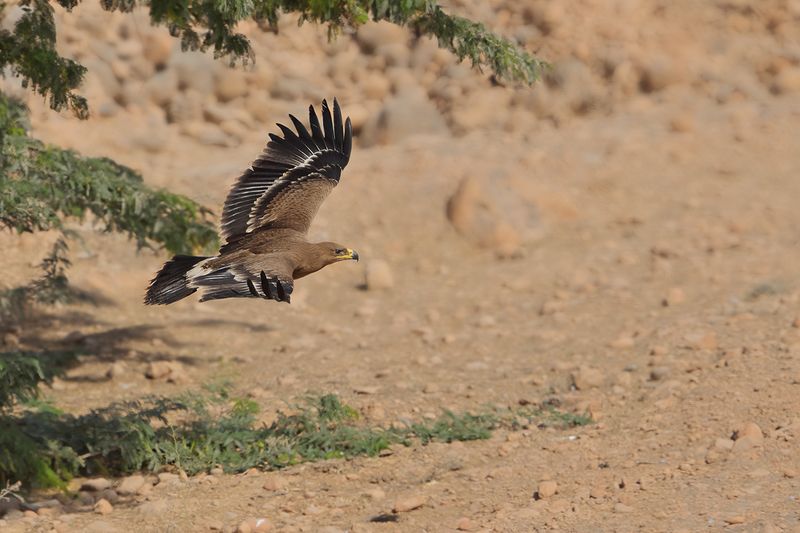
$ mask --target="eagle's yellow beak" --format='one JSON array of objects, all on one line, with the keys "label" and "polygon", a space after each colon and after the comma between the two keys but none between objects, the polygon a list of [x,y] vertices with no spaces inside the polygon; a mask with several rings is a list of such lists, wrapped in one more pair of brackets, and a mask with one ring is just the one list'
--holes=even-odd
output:
[{"label": "eagle's yellow beak", "polygon": [[342,260],[346,260],[348,259],[358,261],[359,257],[358,253],[354,250],[350,249],[345,249],[343,253],[338,256],[338,258]]}]

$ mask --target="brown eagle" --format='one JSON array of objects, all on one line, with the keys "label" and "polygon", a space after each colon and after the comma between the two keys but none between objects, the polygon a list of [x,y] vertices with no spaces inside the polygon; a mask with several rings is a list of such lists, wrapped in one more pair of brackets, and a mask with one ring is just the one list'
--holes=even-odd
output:
[{"label": "brown eagle", "polygon": [[339,181],[342,171],[349,161],[352,145],[352,126],[349,118],[343,123],[339,103],[334,99],[332,115],[326,100],[322,101],[322,125],[313,107],[309,107],[310,132],[296,117],[288,115],[297,131],[277,123],[284,136],[272,134],[264,152],[236,182],[231,189],[224,204],[221,223],[221,236],[225,242],[215,257],[204,257],[177,255],[166,263],[149,285],[144,302],[148,304],[170,304],[201,290],[200,301],[244,297],[257,297],[290,303],[294,280],[313,273],[330,264],[345,260],[358,260],[358,252],[333,242],[309,243],[307,234],[312,221],[324,200]]}]

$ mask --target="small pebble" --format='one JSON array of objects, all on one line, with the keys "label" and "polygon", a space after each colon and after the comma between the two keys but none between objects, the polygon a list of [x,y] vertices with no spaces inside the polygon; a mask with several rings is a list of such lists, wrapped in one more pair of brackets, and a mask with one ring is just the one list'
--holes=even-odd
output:
[{"label": "small pebble", "polygon": [[379,259],[369,260],[365,267],[365,287],[369,290],[383,290],[392,288],[394,285],[394,281],[391,269],[389,265],[385,260]]},{"label": "small pebble", "polygon": [[133,475],[127,477],[123,479],[119,485],[117,486],[116,491],[118,494],[125,495],[135,494],[145,483],[144,477],[140,475]]},{"label": "small pebble", "polygon": [[474,531],[476,528],[476,524],[472,520],[467,517],[461,517],[456,523],[456,529],[460,531]]},{"label": "small pebble", "polygon": [[651,369],[650,376],[650,381],[660,381],[664,379],[669,376],[670,372],[669,367],[662,366],[658,366]]},{"label": "small pebble", "polygon": [[576,389],[581,390],[586,390],[600,386],[604,383],[605,377],[602,371],[598,369],[586,366],[581,366],[577,371],[572,374],[572,380]]},{"label": "small pebble", "polygon": [[285,489],[289,485],[288,481],[285,477],[278,475],[272,475],[266,479],[262,487],[266,490],[273,491],[277,491]]},{"label": "small pebble", "polygon": [[379,487],[375,487],[375,488],[366,490],[364,494],[373,500],[378,501],[383,500],[386,496],[385,492]]},{"label": "small pebble", "polygon": [[85,481],[81,486],[81,490],[94,491],[98,492],[111,487],[111,482],[104,478],[96,478]]},{"label": "small pebble", "polygon": [[103,498],[97,501],[94,506],[94,511],[99,514],[104,515],[111,513],[113,511],[113,507],[111,503],[107,500]]},{"label": "small pebble", "polygon": [[398,497],[393,506],[393,511],[396,513],[406,512],[420,508],[427,502],[427,498],[422,495],[409,495]]},{"label": "small pebble", "polygon": [[546,480],[539,483],[537,493],[536,492],[537,499],[545,499],[551,497],[557,493],[558,487],[556,481],[550,480]]},{"label": "small pebble", "polygon": [[736,515],[725,518],[724,520],[726,523],[732,525],[741,524],[745,523],[746,519],[743,515]]},{"label": "small pebble", "polygon": [[673,306],[681,304],[685,302],[686,297],[684,291],[680,288],[675,287],[670,289],[667,294],[663,299],[661,304],[664,306]]}]

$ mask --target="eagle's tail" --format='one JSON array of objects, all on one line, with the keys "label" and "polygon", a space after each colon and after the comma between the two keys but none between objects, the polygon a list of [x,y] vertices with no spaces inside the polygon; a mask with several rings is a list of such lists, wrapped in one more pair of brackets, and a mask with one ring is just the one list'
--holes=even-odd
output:
[{"label": "eagle's tail", "polygon": [[188,286],[187,273],[198,263],[207,257],[178,255],[166,263],[150,283],[145,296],[144,303],[150,305],[157,305],[170,304],[180,300],[196,292],[197,288]]}]

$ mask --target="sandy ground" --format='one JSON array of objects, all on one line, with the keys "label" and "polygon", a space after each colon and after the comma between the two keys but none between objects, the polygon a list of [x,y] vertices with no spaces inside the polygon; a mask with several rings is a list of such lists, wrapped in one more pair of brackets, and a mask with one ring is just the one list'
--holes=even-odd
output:
[{"label": "sandy ground", "polygon": [[[143,288],[166,257],[163,252],[137,251],[121,236],[102,236],[81,225],[82,243],[73,244],[72,282],[103,297],[102,305],[77,304],[59,309],[47,335],[57,340],[76,330],[108,347],[105,356],[89,358],[45,394],[63,408],[77,412],[150,393],[173,394],[223,375],[261,404],[266,416],[309,391],[338,393],[375,425],[433,416],[443,409],[472,410],[557,398],[564,410],[591,413],[594,424],[569,430],[497,431],[489,441],[394,448],[391,456],[307,464],[283,470],[278,491],[262,488],[276,473],[200,476],[118,501],[110,514],[70,512],[5,520],[7,531],[231,531],[248,519],[266,517],[275,531],[665,531],[800,531],[800,418],[796,412],[800,394],[800,100],[797,2],[664,3],[571,1],[561,10],[527,2],[515,27],[516,7],[464,5],[464,11],[516,36],[533,27],[527,39],[560,64],[589,65],[587,70],[534,88],[494,87],[483,75],[453,69],[454,59],[420,84],[441,116],[436,121],[418,116],[419,134],[408,134],[401,119],[372,120],[404,97],[419,42],[404,62],[389,54],[375,67],[377,52],[351,42],[327,45],[320,31],[287,23],[276,58],[305,50],[303,36],[319,39],[312,67],[352,56],[390,81],[376,90],[374,78],[351,74],[344,90],[325,67],[307,76],[301,65],[292,75],[364,115],[351,163],[317,219],[312,237],[337,240],[359,251],[363,263],[336,265],[298,282],[292,306],[245,300],[198,304],[193,298],[162,309],[142,306]],[[287,97],[276,88],[274,72],[266,119],[254,119],[252,78],[244,96],[216,96],[232,115],[240,104],[247,119],[203,135],[153,106],[128,102],[85,123],[52,114],[32,99],[35,135],[95,155],[108,155],[141,171],[148,182],[190,195],[209,206],[219,206],[234,176],[260,151],[266,131],[287,112],[301,113],[317,94],[301,88]],[[29,277],[50,236],[3,236],[9,283]],[[478,181],[487,202],[465,200],[470,222],[459,232],[446,216],[448,202],[467,177]],[[182,362],[189,379],[181,385],[144,378],[147,362],[163,358]],[[365,267],[385,260],[394,282],[385,290],[363,290]],[[427,503],[389,523],[368,522],[408,496],[423,496]],[[474,243],[499,226],[517,228],[482,247]],[[558,485],[555,495],[536,500],[532,495],[549,479]],[[611,50],[622,55],[609,77],[601,68]],[[111,380],[104,377],[113,361],[124,361],[125,371]],[[90,64],[102,52],[83,54]],[[158,148],[141,140],[160,137]],[[439,92],[436,83],[456,79]]]}]

